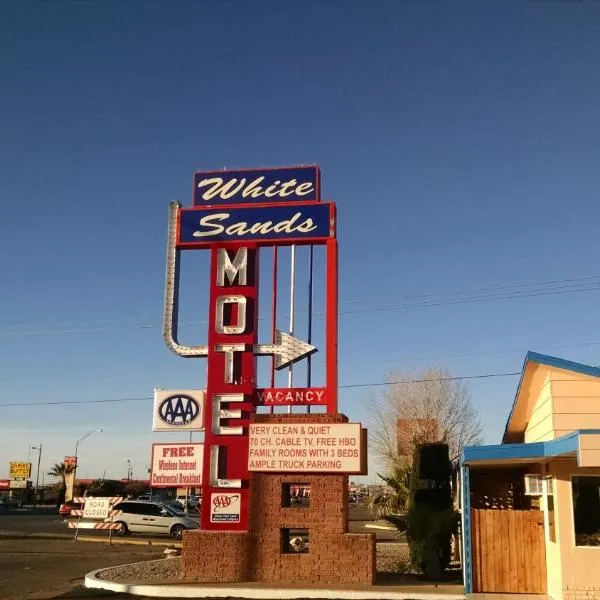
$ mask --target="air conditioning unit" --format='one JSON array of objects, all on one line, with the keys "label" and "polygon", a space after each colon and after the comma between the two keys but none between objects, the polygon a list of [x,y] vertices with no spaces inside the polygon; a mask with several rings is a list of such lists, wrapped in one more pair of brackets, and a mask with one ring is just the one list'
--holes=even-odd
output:
[{"label": "air conditioning unit", "polygon": [[545,495],[546,491],[545,479],[544,476],[537,474],[525,474],[524,479],[525,495],[530,496],[541,496]]}]

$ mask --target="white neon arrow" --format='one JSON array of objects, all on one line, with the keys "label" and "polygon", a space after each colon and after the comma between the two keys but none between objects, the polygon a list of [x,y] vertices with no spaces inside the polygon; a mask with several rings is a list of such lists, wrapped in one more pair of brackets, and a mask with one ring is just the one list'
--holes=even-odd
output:
[{"label": "white neon arrow", "polygon": [[163,324],[163,338],[168,348],[176,354],[184,358],[193,357],[208,357],[208,345],[192,346],[186,346],[179,343],[177,338],[178,322],[178,298],[180,251],[176,248],[177,228],[177,216],[181,203],[174,201],[169,204],[169,215],[165,288]]},{"label": "white neon arrow", "polygon": [[258,355],[272,355],[275,357],[274,366],[276,370],[280,370],[312,354],[317,351],[316,347],[281,331],[277,330],[275,334],[275,344],[259,344],[254,346],[254,353]]}]

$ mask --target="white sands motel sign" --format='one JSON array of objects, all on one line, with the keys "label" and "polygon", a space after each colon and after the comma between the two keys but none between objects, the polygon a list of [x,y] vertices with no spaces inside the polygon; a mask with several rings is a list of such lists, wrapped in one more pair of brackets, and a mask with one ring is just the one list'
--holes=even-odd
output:
[{"label": "white sands motel sign", "polygon": [[[336,215],[335,204],[320,201],[320,172],[317,166],[243,171],[198,172],[194,176],[194,207],[184,209],[177,201],[170,204],[163,337],[169,349],[183,357],[207,357],[208,369],[204,414],[205,434],[202,483],[203,499],[201,525],[204,530],[248,530],[249,470],[268,470],[281,467],[281,463],[265,462],[258,451],[261,444],[294,443],[267,440],[266,428],[251,431],[250,416],[257,405],[326,405],[328,413],[337,414],[337,241],[335,235]],[[326,248],[326,291],[325,350],[326,380],[323,388],[256,388],[256,355],[272,355],[274,369],[282,369],[316,351],[316,347],[278,330],[268,344],[258,341],[258,259],[261,246],[322,245]],[[180,251],[189,249],[210,249],[210,283],[208,339],[205,345],[186,346],[179,343],[177,336],[179,270]],[[315,456],[300,465],[300,471],[347,472],[359,473],[365,470],[360,450],[364,443],[364,433],[359,424],[332,424],[326,435],[306,435],[299,450]],[[236,509],[226,512],[226,517],[218,511],[235,496]],[[283,451],[272,460],[284,461]],[[250,442],[259,445],[250,454]],[[329,459],[322,452],[326,445]]]}]

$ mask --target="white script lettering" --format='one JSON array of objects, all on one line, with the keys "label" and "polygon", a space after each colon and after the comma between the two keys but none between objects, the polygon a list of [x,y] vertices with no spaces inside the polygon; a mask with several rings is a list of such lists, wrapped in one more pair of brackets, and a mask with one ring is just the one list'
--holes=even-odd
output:
[{"label": "white script lettering", "polygon": [[230,236],[243,236],[247,234],[257,234],[264,235],[271,232],[282,233],[309,233],[317,228],[312,219],[308,218],[301,222],[297,223],[302,217],[302,212],[295,213],[291,218],[275,223],[271,221],[259,222],[250,225],[246,222],[242,221],[226,225],[219,224],[219,222],[226,222],[230,217],[230,213],[223,212],[204,216],[200,220],[199,224],[203,229],[194,231],[193,237],[209,237],[218,235],[224,233]]},{"label": "white script lettering", "polygon": [[207,188],[201,195],[203,200],[208,201],[214,198],[218,198],[222,200],[226,200],[241,192],[243,199],[249,196],[253,198],[258,198],[264,196],[268,198],[275,197],[284,197],[294,194],[297,196],[306,196],[314,193],[314,185],[310,182],[299,183],[295,178],[284,182],[276,180],[265,188],[260,185],[265,180],[264,176],[260,176],[248,182],[246,178],[233,178],[226,181],[221,177],[213,177],[199,181],[197,185],[197,189]]}]

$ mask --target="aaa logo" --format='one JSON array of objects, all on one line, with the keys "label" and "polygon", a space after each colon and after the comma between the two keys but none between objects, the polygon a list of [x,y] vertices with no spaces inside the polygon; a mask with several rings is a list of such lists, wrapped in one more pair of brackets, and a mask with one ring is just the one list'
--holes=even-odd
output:
[{"label": "aaa logo", "polygon": [[197,419],[200,413],[200,407],[197,401],[189,395],[173,395],[165,399],[160,405],[158,411],[160,417],[166,424],[174,426],[181,426],[190,424]]}]

